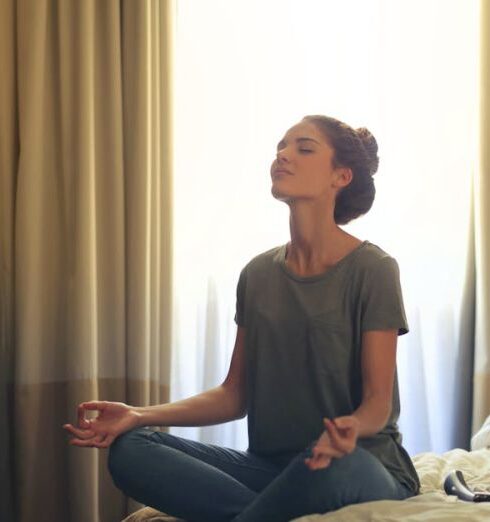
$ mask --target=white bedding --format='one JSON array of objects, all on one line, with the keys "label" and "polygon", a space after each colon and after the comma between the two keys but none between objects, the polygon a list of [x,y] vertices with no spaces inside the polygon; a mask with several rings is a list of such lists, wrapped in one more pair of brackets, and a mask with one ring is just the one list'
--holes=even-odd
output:
[{"label": "white bedding", "polygon": [[421,482],[421,494],[405,501],[376,501],[347,507],[334,512],[322,515],[310,515],[298,518],[295,522],[413,522],[490,522],[490,503],[473,503],[461,501],[455,497],[446,495],[443,489],[443,483],[446,476],[450,471],[457,469],[462,471],[466,481],[471,488],[476,491],[490,491],[490,449],[482,449],[470,452],[458,448],[440,455],[432,453],[423,453],[412,458]]}]

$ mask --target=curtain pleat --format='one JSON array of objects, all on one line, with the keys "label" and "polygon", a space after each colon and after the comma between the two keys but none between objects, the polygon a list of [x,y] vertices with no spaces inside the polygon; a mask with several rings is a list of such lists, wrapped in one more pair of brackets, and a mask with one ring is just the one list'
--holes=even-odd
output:
[{"label": "curtain pleat", "polygon": [[169,2],[162,0],[129,1],[63,0],[1,0],[1,69],[9,80],[0,82],[1,132],[1,293],[0,436],[3,450],[0,457],[2,521],[120,521],[127,512],[127,501],[111,482],[106,466],[107,452],[71,447],[61,424],[76,421],[76,404],[93,399],[122,401],[138,405],[164,402],[168,398],[170,326],[170,215],[169,94],[166,52],[170,41]]},{"label": "curtain pleat", "polygon": [[475,211],[476,263],[477,280],[476,295],[476,325],[473,392],[473,432],[477,431],[483,423],[484,419],[490,415],[490,149],[489,145],[490,141],[490,2],[486,0],[481,0],[481,10],[480,14],[481,26],[480,98],[479,145],[479,168],[476,174],[475,193]]},{"label": "curtain pleat", "polygon": [[0,82],[0,448],[0,519],[5,520],[13,520],[13,461],[12,457],[13,441],[13,409],[12,380],[14,372],[14,312],[15,300],[14,277],[14,227],[15,197],[19,146],[16,94],[16,62],[15,3],[4,0],[0,0],[0,63],[3,78]]}]

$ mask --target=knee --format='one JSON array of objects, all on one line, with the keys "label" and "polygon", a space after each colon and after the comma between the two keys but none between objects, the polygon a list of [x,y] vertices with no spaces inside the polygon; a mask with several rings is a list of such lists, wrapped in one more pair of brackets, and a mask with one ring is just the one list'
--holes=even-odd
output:
[{"label": "knee", "polygon": [[139,428],[127,432],[119,436],[111,445],[109,449],[108,462],[108,468],[114,482],[117,487],[124,489],[133,484],[138,478],[147,474],[149,469],[152,468],[156,456],[158,456],[158,461],[165,457],[164,447],[172,446],[175,439],[172,435],[161,432],[156,432],[150,429],[144,428]]},{"label": "knee", "polygon": [[125,433],[119,436],[111,445],[109,449],[108,462],[109,471],[116,486],[121,487],[126,484],[129,478],[137,473],[144,460],[144,449],[148,442],[148,438],[151,433],[148,429],[139,428]]}]

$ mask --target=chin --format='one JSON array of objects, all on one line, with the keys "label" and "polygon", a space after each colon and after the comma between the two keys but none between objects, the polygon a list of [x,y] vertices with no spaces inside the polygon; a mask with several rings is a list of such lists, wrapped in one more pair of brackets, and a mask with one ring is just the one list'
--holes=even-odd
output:
[{"label": "chin", "polygon": [[292,197],[290,194],[284,193],[286,192],[280,190],[276,187],[272,186],[271,191],[272,196],[276,199],[281,201],[285,201],[285,202],[289,201]]}]

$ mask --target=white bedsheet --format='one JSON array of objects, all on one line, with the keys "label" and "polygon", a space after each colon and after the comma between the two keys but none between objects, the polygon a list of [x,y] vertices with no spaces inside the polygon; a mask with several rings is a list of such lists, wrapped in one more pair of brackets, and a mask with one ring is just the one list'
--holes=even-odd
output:
[{"label": "white bedsheet", "polygon": [[476,491],[490,491],[490,449],[482,449],[470,452],[460,449],[456,449],[443,454],[425,453],[415,456],[413,460],[421,481],[421,494],[405,501],[376,501],[347,507],[334,512],[322,515],[310,515],[298,518],[295,522],[413,522],[490,522],[490,503],[473,503],[461,501],[455,497],[446,495],[443,489],[443,483],[446,476],[450,471],[457,469],[462,471],[466,481],[471,488]]}]

